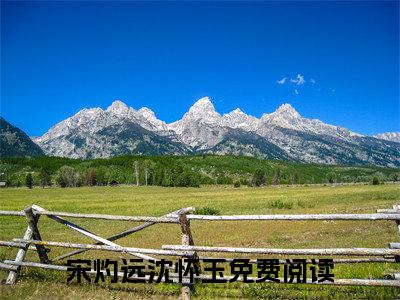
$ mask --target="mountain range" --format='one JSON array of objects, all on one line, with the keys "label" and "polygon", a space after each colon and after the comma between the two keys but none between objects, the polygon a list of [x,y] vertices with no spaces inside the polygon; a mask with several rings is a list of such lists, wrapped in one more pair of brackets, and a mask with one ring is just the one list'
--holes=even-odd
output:
[{"label": "mountain range", "polygon": [[153,111],[145,107],[135,110],[117,99],[106,109],[97,108],[83,109],[73,116],[53,126],[43,136],[33,139],[46,154],[74,158],[101,158],[124,154],[136,154],[151,155],[205,153],[244,155],[309,163],[373,165],[395,167],[400,167],[400,152],[399,133],[387,133],[375,136],[362,135],[341,127],[327,124],[317,119],[308,119],[303,117],[289,104],[283,104],[275,111],[258,118],[248,115],[238,108],[227,114],[218,114],[208,96],[198,100],[180,120],[169,124],[157,118]]}]

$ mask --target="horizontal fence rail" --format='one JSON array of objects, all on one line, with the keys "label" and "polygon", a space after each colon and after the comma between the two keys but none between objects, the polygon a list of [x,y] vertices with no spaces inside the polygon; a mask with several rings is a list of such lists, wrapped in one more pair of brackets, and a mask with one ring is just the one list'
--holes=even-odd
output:
[{"label": "horizontal fence rail", "polygon": [[239,215],[231,216],[223,215],[219,216],[209,215],[189,215],[187,219],[194,220],[217,221],[232,221],[257,220],[261,221],[262,220],[266,221],[271,220],[275,221],[278,220],[294,220],[292,221],[301,220],[400,220],[400,214],[381,214],[375,213],[377,214],[320,214],[298,215]]},{"label": "horizontal fence rail", "polygon": [[[98,250],[118,252],[128,253],[131,252],[147,254],[153,254],[171,256],[184,256],[193,255],[193,251],[181,250],[183,251],[173,251],[154,249],[140,248],[117,246],[98,245],[90,244],[72,243],[49,241],[28,240],[20,239],[14,239],[16,243],[9,246],[16,247],[20,247],[29,244],[48,246],[56,246],[66,248],[71,248],[93,250]],[[400,255],[400,250],[392,250],[399,252]],[[1,240],[0,243],[4,243]]]},{"label": "horizontal fence rail", "polygon": [[[334,264],[343,264],[364,263],[369,263],[373,262],[382,263],[394,263],[395,259],[394,258],[386,257],[369,257],[365,258],[359,258],[333,259],[332,260]],[[279,265],[288,265],[292,263],[286,260],[282,259],[279,260]],[[219,259],[222,259],[228,262],[231,262],[235,259],[225,257],[223,258],[218,256]],[[307,264],[315,264],[315,261],[311,260],[305,260],[304,263]],[[199,256],[201,260],[202,259],[215,259],[215,257]],[[255,264],[257,263],[257,259],[249,259],[249,263]]]},{"label": "horizontal fence rail", "polygon": [[163,245],[162,248],[167,250],[184,251],[212,252],[237,253],[256,254],[301,255],[328,255],[365,256],[373,256],[396,255],[400,255],[400,249],[371,248],[341,248],[319,249],[284,249],[262,248],[250,248],[228,247],[219,247],[197,246],[166,245]]},{"label": "horizontal fence rail", "polygon": [[[357,214],[328,214],[282,215],[276,214],[278,215],[188,215],[187,219],[191,220],[214,221],[264,221],[291,220],[295,221],[302,220],[348,220],[352,221],[357,220],[391,220],[400,221],[400,211],[394,213]],[[39,215],[55,216],[77,218],[84,218],[104,220],[113,220],[126,221],[164,223],[179,223],[179,219],[177,215],[170,215],[166,217],[136,216],[111,215],[103,214],[88,214],[48,211],[37,211],[36,214]],[[20,216],[23,217],[26,215],[22,212],[16,211],[0,211],[0,215]]]},{"label": "horizontal fence rail", "polygon": [[8,211],[0,210],[0,215],[7,216],[18,216],[25,217],[25,213],[22,211]]},{"label": "horizontal fence rail", "polygon": [[[0,246],[18,248],[18,252],[15,260],[5,260],[0,263],[0,268],[10,271],[6,282],[10,284],[15,282],[21,267],[29,267],[63,271],[67,271],[67,266],[53,263],[87,251],[108,251],[127,254],[147,260],[156,260],[150,255],[179,257],[183,258],[198,258],[198,252],[203,252],[216,254],[225,253],[241,254],[282,255],[308,256],[313,255],[336,256],[364,256],[364,258],[339,258],[333,259],[333,263],[400,263],[400,242],[388,242],[388,248],[332,248],[288,249],[270,248],[199,246],[195,245],[190,227],[190,221],[322,221],[326,220],[349,221],[395,221],[398,230],[400,231],[400,205],[396,205],[391,209],[378,209],[377,213],[363,214],[302,214],[284,215],[280,214],[270,215],[197,215],[191,214],[196,208],[190,207],[177,210],[159,217],[149,216],[132,216],[78,213],[49,211],[35,204],[21,211],[10,211],[0,210],[0,216],[9,216],[24,217],[29,224],[23,238],[15,238],[11,241],[0,241]],[[160,249],[152,249],[122,246],[114,242],[117,240],[159,223],[180,224],[182,245],[162,245]],[[74,243],[54,241],[44,241],[41,237],[37,224],[41,215],[45,216],[94,241],[94,244]],[[64,217],[116,221],[146,222],[105,238],[100,236],[63,218]],[[400,287],[400,272],[392,275],[393,279],[337,279],[333,282],[315,282],[310,279],[303,283],[308,284],[370,286],[387,286]],[[46,255],[50,250],[46,247],[54,247],[69,248],[74,250],[51,259]],[[181,293],[182,299],[190,299],[190,289],[187,283],[188,277],[184,277]],[[37,252],[40,262],[34,262],[24,261],[27,250],[32,250]],[[210,279],[210,276],[200,275],[193,277],[199,279]],[[95,275],[98,271],[90,270],[88,274]],[[178,275],[169,274],[176,281]],[[305,260],[306,265],[313,262],[310,260]],[[250,281],[257,278],[247,277]],[[226,258],[228,262],[234,258]],[[280,260],[284,264],[288,263],[284,260]],[[257,260],[250,260],[252,264]],[[124,276],[121,272],[117,276]]]}]

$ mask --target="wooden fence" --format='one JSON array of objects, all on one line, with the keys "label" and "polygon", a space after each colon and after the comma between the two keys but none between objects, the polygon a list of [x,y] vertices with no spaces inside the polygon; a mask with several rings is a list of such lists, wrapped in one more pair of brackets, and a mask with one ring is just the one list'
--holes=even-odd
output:
[{"label": "wooden fence", "polygon": [[[284,220],[288,221],[309,220],[388,220],[395,221],[400,233],[400,205],[396,205],[391,209],[382,209],[370,214],[319,214],[297,215],[225,215],[219,216],[190,214],[196,209],[190,207],[181,209],[159,217],[106,215],[102,214],[88,214],[48,211],[36,205],[32,205],[21,211],[0,211],[0,216],[14,216],[26,218],[28,225],[23,238],[16,238],[11,241],[0,241],[0,246],[19,248],[15,259],[0,261],[0,268],[9,270],[9,274],[6,280],[6,284],[13,284],[17,279],[21,267],[32,267],[63,271],[67,271],[67,266],[55,263],[72,256],[91,250],[120,252],[146,260],[155,260],[154,255],[163,257],[168,256],[187,258],[198,258],[198,252],[211,253],[257,254],[268,255],[298,255],[359,256],[364,258],[338,258],[333,260],[334,263],[400,263],[400,243],[393,242],[388,244],[389,248],[339,248],[317,249],[294,249],[218,247],[195,246],[190,227],[190,221],[241,221],[248,220],[269,221]],[[179,224],[181,231],[181,245],[162,245],[161,249],[151,249],[120,246],[115,241],[158,223],[164,223]],[[47,241],[42,240],[38,226],[39,218],[43,215],[79,233],[94,240],[96,244],[88,244]],[[82,227],[62,217],[104,220],[144,222],[142,224],[106,238],[97,235]],[[337,279],[333,282],[324,282],[318,283],[308,279],[303,283],[308,284],[320,284],[370,286],[385,286],[400,287],[400,273],[393,274],[392,279]],[[50,250],[46,248],[52,246],[76,249],[71,252],[50,259],[47,254]],[[190,285],[186,276],[182,282],[181,295],[183,299],[190,299]],[[24,261],[27,250],[37,251],[40,262]],[[194,278],[202,279],[211,277],[204,275],[199,275]],[[96,270],[90,270],[87,274],[96,274]],[[170,274],[170,278],[177,279],[174,274]],[[124,276],[119,271],[118,276]],[[312,263],[308,259],[305,263]],[[232,257],[225,260],[231,261]],[[252,259],[250,263],[256,263]],[[284,264],[288,262],[279,261]]]}]

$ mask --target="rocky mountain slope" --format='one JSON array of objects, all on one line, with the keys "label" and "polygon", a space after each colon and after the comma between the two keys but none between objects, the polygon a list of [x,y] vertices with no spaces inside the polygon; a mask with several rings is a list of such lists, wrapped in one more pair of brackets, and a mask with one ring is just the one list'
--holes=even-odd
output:
[{"label": "rocky mountain slope", "polygon": [[385,133],[374,135],[375,138],[381,139],[389,141],[396,142],[400,143],[400,132],[387,132]]},{"label": "rocky mountain slope", "polygon": [[106,157],[123,154],[168,154],[209,153],[245,155],[276,159],[328,164],[355,164],[400,167],[400,143],[381,138],[365,136],[337,126],[326,124],[319,120],[303,118],[290,104],[283,104],[275,112],[263,115],[260,119],[246,114],[238,108],[224,115],[219,114],[208,97],[204,97],[196,102],[180,120],[167,124],[156,117],[153,111],[147,108],[136,110],[127,106],[119,100],[115,101],[105,110],[100,108],[84,109],[73,116],[57,124],[36,141],[47,154],[60,156],[89,158]]},{"label": "rocky mountain slope", "polygon": [[74,158],[98,158],[130,153],[151,155],[174,154],[186,154],[189,150],[185,145],[177,141],[174,132],[168,130],[166,124],[156,118],[154,112],[147,108],[143,108],[137,111],[128,107],[123,102],[116,100],[105,111],[100,108],[84,109],[73,116],[55,125],[45,134],[35,140],[48,155],[60,156]]},{"label": "rocky mountain slope", "polygon": [[7,122],[4,118],[0,117],[0,157],[28,157],[43,156],[44,154],[41,148],[30,139],[23,131]]}]

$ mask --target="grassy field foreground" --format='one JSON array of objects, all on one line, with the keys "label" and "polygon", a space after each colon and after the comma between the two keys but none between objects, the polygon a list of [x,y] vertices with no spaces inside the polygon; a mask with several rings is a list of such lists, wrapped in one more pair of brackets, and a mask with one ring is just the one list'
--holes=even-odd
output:
[{"label": "grassy field foreground", "polygon": [[[243,188],[236,188],[219,186],[195,188],[130,187],[126,186],[114,187],[27,189],[0,189],[0,210],[20,210],[32,204],[37,204],[49,210],[74,212],[158,216],[187,206],[202,207],[212,207],[219,210],[221,214],[289,214],[312,213],[371,213],[380,208],[389,208],[400,200],[400,185],[384,185],[378,186],[361,185],[357,186],[331,186]],[[399,241],[399,236],[393,221],[311,221],[211,222],[192,221],[192,230],[196,245],[292,248],[387,247],[387,243]],[[176,299],[179,293],[179,286],[162,284],[66,284],[66,273],[44,270],[23,268],[18,283],[12,286],[0,285],[0,297],[6,299],[36,298],[79,299],[121,299],[166,298]],[[245,284],[211,285],[204,284],[196,287],[195,297],[202,299],[227,298],[271,298],[292,299],[296,298],[375,299],[394,299],[400,294],[399,289],[383,287],[348,287],[276,284]],[[158,248],[163,244],[180,244],[180,227],[175,224],[159,224],[117,241],[122,245],[135,247]],[[400,271],[400,267],[394,264],[371,264],[335,265],[335,278],[385,278],[389,274]],[[94,242],[43,216],[40,221],[40,229],[44,240],[92,243]],[[104,237],[134,226],[137,223],[75,219],[76,223]],[[26,225],[23,219],[15,217],[0,217],[0,240],[7,240],[23,236]],[[119,258],[123,255],[114,256],[109,252],[91,252],[77,256],[81,258]],[[2,247],[0,251],[0,260],[15,258],[16,250]],[[69,250],[53,247],[49,255],[54,257]],[[37,261],[34,252],[29,251],[27,258]],[[1,280],[8,275],[1,270]]]}]

